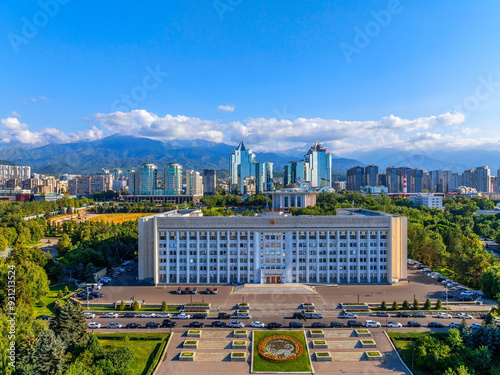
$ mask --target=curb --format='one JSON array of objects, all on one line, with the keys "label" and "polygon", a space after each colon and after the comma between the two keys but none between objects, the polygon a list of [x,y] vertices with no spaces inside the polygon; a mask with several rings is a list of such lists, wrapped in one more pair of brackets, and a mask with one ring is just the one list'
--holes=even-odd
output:
[{"label": "curb", "polygon": [[393,350],[396,354],[399,359],[410,375],[414,375],[414,374],[402,359],[398,351],[395,347],[392,341],[385,331],[383,331],[384,334],[388,340]]},{"label": "curb", "polygon": [[152,375],[156,375],[160,367],[160,364],[163,362],[166,355],[167,354],[170,343],[171,342],[174,335],[174,333],[171,333],[169,336],[168,341],[164,348],[163,352],[155,368],[151,374]]}]

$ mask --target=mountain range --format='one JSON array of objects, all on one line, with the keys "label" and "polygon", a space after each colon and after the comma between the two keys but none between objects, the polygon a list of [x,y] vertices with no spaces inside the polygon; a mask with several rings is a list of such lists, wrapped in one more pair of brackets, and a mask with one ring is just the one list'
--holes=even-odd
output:
[{"label": "mountain range", "polygon": [[[229,155],[236,146],[198,139],[190,140],[177,140],[166,142],[145,138],[121,135],[113,135],[96,141],[85,141],[63,144],[51,144],[41,147],[29,148],[18,146],[7,146],[0,149],[0,164],[13,163],[20,165],[30,165],[35,172],[44,173],[59,173],[82,174],[98,172],[103,168],[110,169],[118,168],[125,170],[134,168],[145,162],[150,162],[161,166],[174,161],[180,163],[186,169],[201,170],[205,168],[218,169],[229,169]],[[332,155],[332,170],[344,172],[352,166],[374,164],[378,165],[381,172],[388,166],[407,166],[426,170],[447,169],[457,172],[488,164],[494,176],[500,165],[500,151],[475,150],[455,151],[436,151],[424,153],[410,153],[389,149],[381,149],[374,151],[353,153],[349,159]],[[304,153],[298,150],[288,150],[288,153],[274,152],[256,152],[257,161],[273,162],[275,171],[282,171],[285,164],[290,161],[299,160]]]}]

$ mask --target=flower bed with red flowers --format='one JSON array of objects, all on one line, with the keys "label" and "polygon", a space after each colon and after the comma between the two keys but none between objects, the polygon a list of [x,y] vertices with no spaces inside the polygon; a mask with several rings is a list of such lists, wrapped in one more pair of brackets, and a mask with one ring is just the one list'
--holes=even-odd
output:
[{"label": "flower bed with red flowers", "polygon": [[287,335],[272,335],[261,340],[258,345],[258,352],[263,357],[275,361],[289,361],[299,357],[303,351],[303,347],[299,340]]}]

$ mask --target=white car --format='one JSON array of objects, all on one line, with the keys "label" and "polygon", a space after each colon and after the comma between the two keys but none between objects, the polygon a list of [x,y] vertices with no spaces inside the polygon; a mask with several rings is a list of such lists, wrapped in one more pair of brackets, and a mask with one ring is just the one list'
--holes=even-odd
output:
[{"label": "white car", "polygon": [[388,322],[387,325],[387,327],[398,328],[402,328],[402,324],[398,322]]},{"label": "white car", "polygon": [[365,327],[377,328],[381,327],[381,323],[373,320],[366,320],[365,323]]},{"label": "white car", "polygon": [[474,323],[470,325],[470,328],[473,329],[477,329],[481,328],[481,325],[476,323]]},{"label": "white car", "polygon": [[449,314],[445,313],[438,313],[437,318],[451,319],[453,317]]},{"label": "white car", "polygon": [[251,327],[258,328],[264,328],[266,327],[264,323],[259,321],[254,321],[253,323],[252,321]]},{"label": "white car", "polygon": [[241,322],[237,321],[230,321],[230,325],[229,323],[230,328],[243,328],[244,326],[245,325]]},{"label": "white car", "polygon": [[118,314],[117,313],[113,313],[109,312],[111,313],[106,313],[104,317],[107,318],[118,318]]},{"label": "white car", "polygon": [[355,314],[351,313],[347,313],[342,316],[346,319],[356,319],[359,317]]},{"label": "white car", "polygon": [[160,313],[156,314],[156,317],[159,318],[170,318],[171,316],[171,314],[167,313]]},{"label": "white car", "polygon": [[182,313],[178,313],[180,314],[177,314],[176,318],[179,319],[190,319],[191,317],[192,316]]},{"label": "white car", "polygon": [[101,327],[101,324],[100,323],[92,322],[88,324],[88,327],[92,329],[99,328]]},{"label": "white car", "polygon": [[463,313],[459,313],[457,316],[458,319],[473,319],[473,317],[471,315]]},{"label": "white car", "polygon": [[495,323],[498,323],[496,324],[500,323],[500,318],[496,317],[493,317]]},{"label": "white car", "polygon": [[107,328],[121,328],[122,326],[122,324],[116,322],[112,322],[107,324]]},{"label": "white car", "polygon": [[449,325],[450,328],[458,328],[460,325],[460,323],[456,322],[451,322]]},{"label": "white car", "polygon": [[93,313],[88,313],[90,314],[86,314],[86,319],[93,319],[95,318],[95,314]]},{"label": "white car", "polygon": [[240,319],[250,319],[251,317],[252,316],[246,313],[240,313],[236,316]]},{"label": "white car", "polygon": [[154,314],[148,313],[142,313],[142,314],[138,316],[141,318],[150,318],[155,317]]}]

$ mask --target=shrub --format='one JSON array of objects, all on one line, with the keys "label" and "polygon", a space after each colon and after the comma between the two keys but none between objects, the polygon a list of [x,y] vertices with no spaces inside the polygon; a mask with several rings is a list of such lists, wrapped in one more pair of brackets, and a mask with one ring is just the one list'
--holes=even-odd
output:
[{"label": "shrub", "polygon": [[436,309],[439,310],[442,308],[442,300],[440,299],[438,299],[436,303]]},{"label": "shrub", "polygon": [[419,310],[419,303],[417,299],[415,298],[413,302],[413,309],[418,310]]},{"label": "shrub", "polygon": [[41,300],[38,302],[38,305],[43,308],[47,306],[46,305],[45,301]]},{"label": "shrub", "polygon": [[432,307],[431,302],[429,298],[427,298],[425,303],[424,306],[424,310],[431,310]]},{"label": "shrub", "polygon": [[122,300],[119,306],[119,310],[121,311],[125,310],[125,304],[124,300]]},{"label": "shrub", "polygon": [[64,296],[63,292],[60,290],[59,289],[57,296],[58,299],[62,299]]},{"label": "shrub", "polygon": [[166,312],[168,308],[168,306],[166,302],[167,301],[163,301],[162,303],[161,310],[162,312]]},{"label": "shrub", "polygon": [[381,306],[381,310],[385,311],[386,309],[387,311],[387,304],[385,300],[383,302],[382,300]]},{"label": "shrub", "polygon": [[392,310],[399,310],[399,306],[397,302],[398,301],[394,301],[392,306]]},{"label": "shrub", "polygon": [[405,299],[402,306],[403,310],[408,310],[410,309],[410,305],[408,301],[406,300]]},{"label": "shrub", "polygon": [[136,301],[135,300],[132,306],[132,310],[135,311],[141,310],[140,309],[140,307],[138,302]]}]

